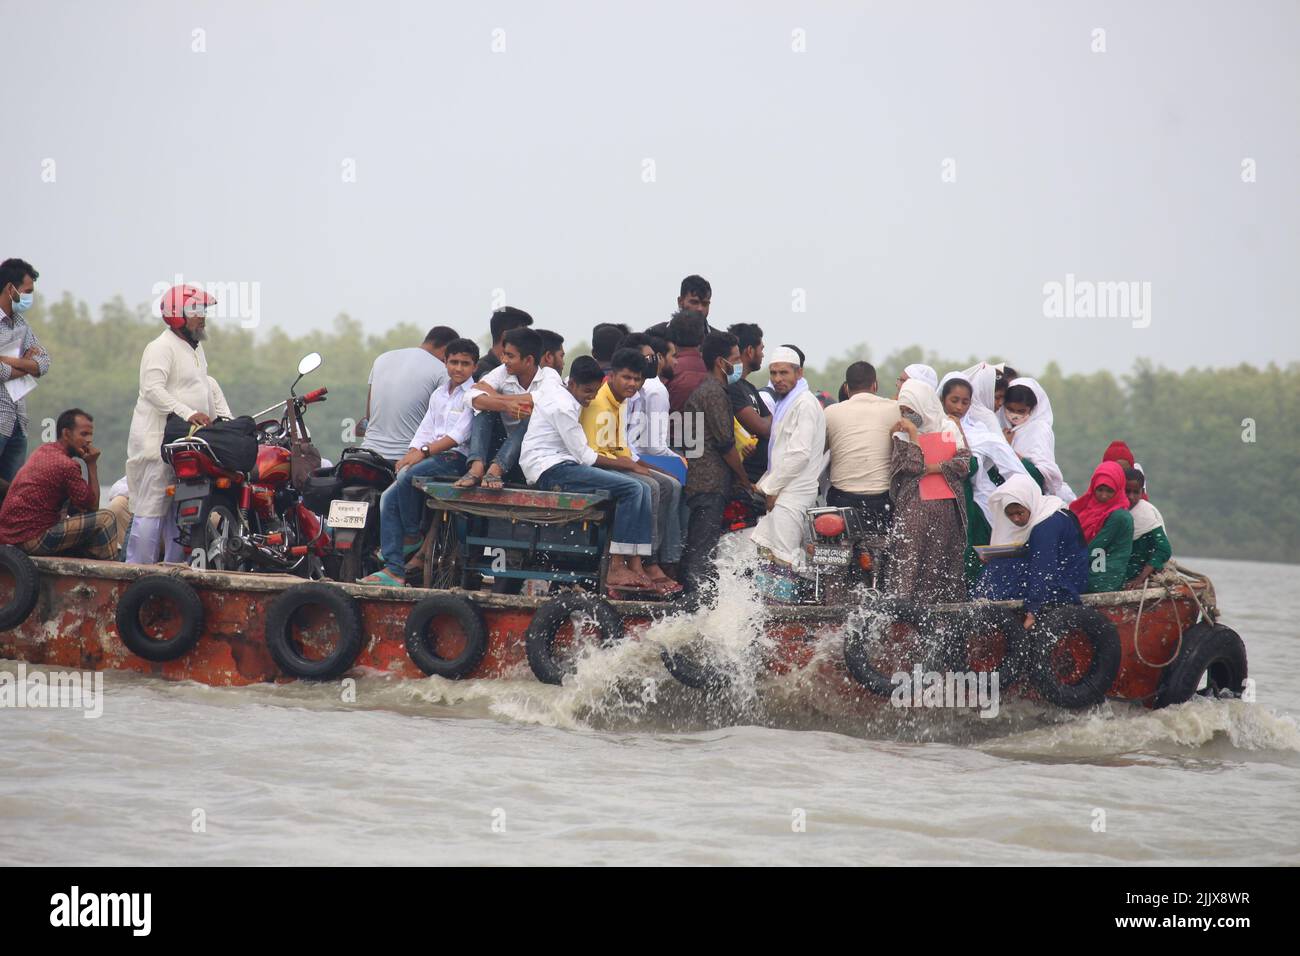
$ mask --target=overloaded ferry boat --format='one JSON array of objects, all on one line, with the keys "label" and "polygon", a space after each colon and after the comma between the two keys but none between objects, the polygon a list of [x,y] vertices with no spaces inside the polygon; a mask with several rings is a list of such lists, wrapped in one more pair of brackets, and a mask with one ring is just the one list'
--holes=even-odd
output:
[{"label": "overloaded ferry boat", "polygon": [[[611,503],[603,497],[516,489],[456,488],[448,482],[418,479],[433,517],[424,543],[423,587],[392,588],[304,579],[296,576],[61,558],[31,558],[14,547],[0,547],[0,657],[55,667],[130,671],[217,686],[288,680],[337,680],[355,668],[369,668],[401,678],[491,679],[521,674],[526,665],[541,682],[561,684],[584,645],[643,639],[653,623],[673,614],[693,622],[699,603],[682,597],[667,602],[613,599],[603,587]],[[791,587],[764,586],[771,599],[755,605],[762,666],[774,672],[807,671],[839,692],[866,701],[888,699],[900,671],[996,672],[1000,685],[1072,710],[1119,698],[1158,708],[1202,696],[1241,695],[1248,679],[1242,638],[1221,622],[1213,586],[1206,577],[1174,564],[1147,588],[1083,596],[1083,604],[1046,610],[1027,633],[1016,601],[923,606],[886,597],[870,586],[882,543],[854,536],[851,516],[823,508],[810,516],[810,571]],[[728,681],[727,668],[711,658],[707,632],[696,640],[663,650],[664,664],[675,678],[708,694]],[[536,593],[512,594],[483,590],[486,580],[527,582]],[[843,654],[817,654],[826,640],[843,641]]]}]

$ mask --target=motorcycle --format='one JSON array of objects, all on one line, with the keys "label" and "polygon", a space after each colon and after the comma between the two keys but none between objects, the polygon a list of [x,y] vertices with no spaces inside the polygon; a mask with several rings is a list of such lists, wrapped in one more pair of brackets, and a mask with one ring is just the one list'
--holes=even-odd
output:
[{"label": "motorcycle", "polygon": [[299,363],[297,379],[290,388],[288,398],[252,416],[254,420],[283,407],[283,417],[258,422],[256,426],[257,455],[252,470],[242,471],[225,466],[208,441],[196,433],[163,445],[164,456],[170,463],[178,481],[168,490],[175,500],[180,545],[188,552],[190,565],[198,569],[279,571],[320,578],[326,541],[320,518],[304,505],[294,480],[295,463],[301,473],[309,471],[312,457],[320,463],[302,415],[307,406],[326,399],[327,389],[322,387],[300,397],[293,392],[300,380],[321,365],[321,355],[312,352]]},{"label": "motorcycle", "polygon": [[345,448],[337,465],[313,472],[304,490],[304,501],[316,513],[326,515],[327,543],[323,557],[325,572],[330,578],[343,582],[353,582],[381,568],[383,562],[378,556],[380,528],[380,497],[396,478],[394,468],[386,459],[367,448]]}]

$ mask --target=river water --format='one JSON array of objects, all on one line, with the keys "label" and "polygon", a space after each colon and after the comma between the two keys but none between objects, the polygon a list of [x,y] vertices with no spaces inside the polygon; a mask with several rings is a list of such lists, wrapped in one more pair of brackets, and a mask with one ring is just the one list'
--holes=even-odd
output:
[{"label": "river water", "polygon": [[[587,657],[566,687],[541,686],[528,674],[501,682],[398,681],[362,674],[351,701],[336,684],[214,688],[117,673],[106,674],[103,716],[91,720],[70,709],[0,709],[0,852],[9,863],[70,864],[601,864],[1279,864],[1300,862],[1300,628],[1296,623],[1300,566],[1188,560],[1214,580],[1224,621],[1246,639],[1257,702],[1199,700],[1157,713],[1118,703],[1079,715],[1004,699],[998,717],[985,720],[972,711],[851,713],[800,680],[765,678],[711,700],[667,678],[653,642],[634,642]],[[704,625],[722,645],[746,646],[751,595],[736,590]]]}]

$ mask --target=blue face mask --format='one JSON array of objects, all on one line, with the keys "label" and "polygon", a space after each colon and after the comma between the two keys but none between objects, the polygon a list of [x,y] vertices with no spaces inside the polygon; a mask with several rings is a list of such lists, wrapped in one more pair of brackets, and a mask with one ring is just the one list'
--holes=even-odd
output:
[{"label": "blue face mask", "polygon": [[735,384],[741,379],[744,369],[742,363],[735,363],[729,376],[728,377],[728,384]]},{"label": "blue face mask", "polygon": [[34,294],[30,292],[26,293],[20,293],[17,298],[13,302],[13,307],[15,312],[20,314],[24,313],[29,309],[33,302]]}]

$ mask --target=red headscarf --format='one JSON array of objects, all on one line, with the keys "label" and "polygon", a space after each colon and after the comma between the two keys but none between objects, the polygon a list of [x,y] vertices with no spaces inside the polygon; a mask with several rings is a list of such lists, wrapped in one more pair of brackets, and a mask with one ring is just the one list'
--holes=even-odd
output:
[{"label": "red headscarf", "polygon": [[[1103,462],[1116,462],[1123,460],[1129,462],[1129,467],[1136,468],[1136,458],[1125,442],[1116,440],[1109,445],[1103,456]],[[1141,496],[1143,500],[1150,500],[1144,486]]]},{"label": "red headscarf", "polygon": [[1116,440],[1112,442],[1108,447],[1105,452],[1102,459],[1103,462],[1117,462],[1120,460],[1124,460],[1128,462],[1130,467],[1134,466],[1136,460],[1134,455],[1125,442]]},{"label": "red headscarf", "polygon": [[[1088,492],[1071,503],[1070,507],[1079,519],[1085,539],[1088,543],[1096,536],[1111,513],[1128,507],[1125,476],[1122,467],[1114,461],[1106,461],[1099,465],[1093,473]],[[1095,491],[1100,484],[1114,489],[1114,495],[1103,504],[1096,499]]]}]

